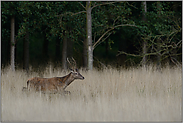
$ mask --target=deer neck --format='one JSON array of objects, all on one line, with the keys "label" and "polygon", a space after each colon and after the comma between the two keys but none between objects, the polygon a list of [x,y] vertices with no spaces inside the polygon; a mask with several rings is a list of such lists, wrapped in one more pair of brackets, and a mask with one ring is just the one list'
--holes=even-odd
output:
[{"label": "deer neck", "polygon": [[63,89],[64,89],[76,79],[73,77],[72,77],[71,73],[66,76],[65,85]]}]

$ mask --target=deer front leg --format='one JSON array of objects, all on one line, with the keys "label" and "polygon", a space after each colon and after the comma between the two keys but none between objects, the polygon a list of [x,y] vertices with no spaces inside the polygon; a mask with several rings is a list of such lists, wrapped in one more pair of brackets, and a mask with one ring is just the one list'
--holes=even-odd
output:
[{"label": "deer front leg", "polygon": [[66,91],[64,90],[66,89],[62,88],[57,87],[58,92],[61,94],[69,94],[70,96],[71,92],[70,91]]},{"label": "deer front leg", "polygon": [[70,95],[72,93],[69,91],[63,91],[65,90],[57,92],[62,95],[62,94],[66,95],[64,94]]}]

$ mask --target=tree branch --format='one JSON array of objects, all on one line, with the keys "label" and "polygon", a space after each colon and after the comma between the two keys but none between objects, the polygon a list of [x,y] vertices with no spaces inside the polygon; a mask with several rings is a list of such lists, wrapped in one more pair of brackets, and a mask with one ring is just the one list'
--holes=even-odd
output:
[{"label": "tree branch", "polygon": [[62,20],[63,16],[70,14],[72,15],[70,16],[72,16],[82,13],[86,13],[86,11],[82,11],[75,13],[71,12],[67,12],[63,14],[58,15],[54,15],[57,17],[61,17],[59,19],[59,23],[62,23]]},{"label": "tree branch", "polygon": [[128,0],[126,3],[130,6],[136,9],[138,9],[138,8],[130,4],[129,4]]},{"label": "tree branch", "polygon": [[111,31],[105,38],[106,39],[104,39],[95,45],[96,46],[92,48],[95,49],[95,47],[96,47],[107,39],[112,33]]},{"label": "tree branch", "polygon": [[139,28],[135,25],[126,24],[123,24],[119,25],[112,27],[104,33],[103,34],[93,45],[93,47],[94,49],[97,44],[98,43],[99,43],[104,36],[109,32],[113,30],[118,27],[127,26],[135,27]]},{"label": "tree branch", "polygon": [[96,41],[93,45],[93,50],[97,44],[98,43],[99,43],[102,38],[109,32],[115,28],[112,28],[108,30]]},{"label": "tree branch", "polygon": [[82,5],[79,1],[78,3],[86,10],[86,7],[83,6],[83,3]]},{"label": "tree branch", "polygon": [[81,12],[73,13],[70,15],[72,16],[82,13],[86,13],[86,11],[79,11]]},{"label": "tree branch", "polygon": [[105,68],[107,68],[105,64],[101,62],[94,56],[94,60],[95,59]]},{"label": "tree branch", "polygon": [[[91,7],[91,10],[94,8],[98,6],[107,5],[109,4],[117,3],[117,2],[106,2],[106,3],[102,3],[102,4],[95,5],[93,7]],[[119,2],[119,1],[118,1]]]},{"label": "tree branch", "polygon": [[64,14],[56,15],[56,17],[62,17],[66,15],[71,14],[71,16],[72,16],[82,13],[86,13],[86,11],[81,11],[76,13],[70,12],[65,12]]},{"label": "tree branch", "polygon": [[176,65],[177,65],[177,67],[181,68],[182,64],[177,61],[179,60],[177,60],[173,57],[170,56],[171,61]]},{"label": "tree branch", "polygon": [[120,16],[119,16],[114,20],[113,25],[114,26],[116,22]]},{"label": "tree branch", "polygon": [[130,54],[123,51],[118,51],[119,53],[115,56],[118,56],[122,54],[123,54],[136,57],[144,57],[141,55]]},{"label": "tree branch", "polygon": [[[142,57],[152,55],[156,55],[163,51],[164,51],[166,50],[161,50],[156,52],[150,53],[148,53],[140,55],[130,54],[123,51],[118,51],[119,53],[115,56],[118,56],[122,54],[125,54],[131,56],[138,57]],[[160,53],[160,55],[161,55],[161,54]]]}]

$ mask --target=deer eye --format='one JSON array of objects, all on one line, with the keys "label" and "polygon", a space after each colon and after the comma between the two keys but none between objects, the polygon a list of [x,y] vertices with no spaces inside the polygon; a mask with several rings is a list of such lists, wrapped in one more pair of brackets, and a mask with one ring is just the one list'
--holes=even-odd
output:
[{"label": "deer eye", "polygon": [[74,70],[70,68],[69,68],[72,73]]}]

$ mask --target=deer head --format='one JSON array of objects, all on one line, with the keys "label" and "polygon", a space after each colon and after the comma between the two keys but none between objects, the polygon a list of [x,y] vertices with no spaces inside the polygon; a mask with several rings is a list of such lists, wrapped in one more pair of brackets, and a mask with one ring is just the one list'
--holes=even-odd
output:
[{"label": "deer head", "polygon": [[72,65],[68,58],[67,59],[68,62],[71,68],[69,68],[71,71],[71,73],[74,79],[79,79],[83,80],[84,78],[79,72],[76,65],[76,62],[72,56]]}]

